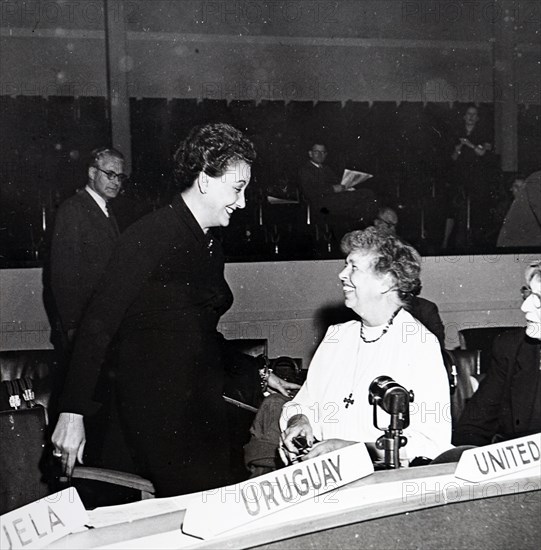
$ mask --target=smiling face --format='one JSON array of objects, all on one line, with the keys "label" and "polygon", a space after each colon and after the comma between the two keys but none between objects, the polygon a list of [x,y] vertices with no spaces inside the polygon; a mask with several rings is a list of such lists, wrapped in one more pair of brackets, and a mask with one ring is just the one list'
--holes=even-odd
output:
[{"label": "smiling face", "polygon": [[529,280],[529,288],[524,294],[528,294],[522,303],[521,310],[525,313],[526,323],[526,334],[530,337],[536,339],[541,340],[541,275],[538,273]]},{"label": "smiling face", "polygon": [[[121,180],[124,176],[124,160],[113,156],[104,156],[98,160],[98,166],[93,166],[89,167],[88,172],[89,179],[88,183],[89,187],[99,195],[106,201],[115,198],[118,194],[121,188],[122,184]],[[112,179],[105,173],[106,171],[112,175]],[[120,179],[111,173],[120,175]]]},{"label": "smiling face", "polygon": [[251,169],[249,164],[242,160],[230,163],[223,175],[214,178],[202,173],[199,177],[200,179],[199,184],[205,195],[206,220],[205,227],[229,226],[231,216],[235,210],[244,208],[246,204],[245,195],[246,188],[249,183],[251,175]]},{"label": "smiling face", "polygon": [[372,266],[376,256],[372,252],[354,251],[346,257],[346,265],[339,275],[343,288],[345,305],[356,312],[364,320],[369,322],[371,318],[376,318],[389,288],[388,276],[380,275],[373,270]]}]

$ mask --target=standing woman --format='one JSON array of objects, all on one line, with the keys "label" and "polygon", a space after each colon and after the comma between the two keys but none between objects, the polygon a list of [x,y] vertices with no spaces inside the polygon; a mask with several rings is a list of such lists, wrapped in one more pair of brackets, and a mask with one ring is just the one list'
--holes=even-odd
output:
[{"label": "standing woman", "polygon": [[[181,190],[171,204],[141,219],[125,232],[81,324],[61,401],[61,414],[51,440],[66,472],[69,476],[77,459],[82,460],[85,441],[84,419],[99,410],[99,388],[111,383],[100,378],[100,369],[108,346],[114,336],[118,347],[118,364],[115,380],[121,424],[139,473],[153,481],[158,496],[177,495],[219,486],[229,482],[228,432],[223,398],[224,374],[223,353],[224,339],[217,331],[217,322],[232,304],[233,297],[224,275],[224,259],[220,244],[211,237],[208,228],[228,225],[234,210],[245,207],[245,191],[250,179],[251,165],[256,155],[252,144],[241,132],[226,124],[212,124],[193,129],[175,154],[175,174]],[[290,385],[270,374],[269,385],[284,393]]]}]

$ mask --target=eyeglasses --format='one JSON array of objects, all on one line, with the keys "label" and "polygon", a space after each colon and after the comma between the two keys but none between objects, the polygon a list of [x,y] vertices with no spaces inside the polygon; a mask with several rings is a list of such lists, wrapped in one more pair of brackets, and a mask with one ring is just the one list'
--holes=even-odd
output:
[{"label": "eyeglasses", "polygon": [[128,180],[128,176],[126,174],[122,173],[117,173],[111,170],[107,171],[102,169],[98,167],[96,167],[96,169],[106,175],[106,176],[109,181],[113,181],[116,177],[119,183],[123,184],[124,183]]},{"label": "eyeglasses", "polygon": [[381,222],[388,226],[390,228],[394,227],[397,224],[390,221],[384,219],[380,217],[377,217],[376,219]]},{"label": "eyeglasses", "polygon": [[527,286],[523,286],[520,290],[521,294],[523,300],[525,300],[531,296],[533,296],[534,306],[537,308],[541,308],[541,295],[531,290],[531,288]]}]

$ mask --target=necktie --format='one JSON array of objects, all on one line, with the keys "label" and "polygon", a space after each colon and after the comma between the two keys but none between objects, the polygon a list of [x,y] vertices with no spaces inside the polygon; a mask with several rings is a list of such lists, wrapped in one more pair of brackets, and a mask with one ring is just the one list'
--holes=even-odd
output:
[{"label": "necktie", "polygon": [[108,215],[108,219],[117,237],[120,233],[117,222],[115,218],[111,207],[107,201],[106,204],[106,208]]}]

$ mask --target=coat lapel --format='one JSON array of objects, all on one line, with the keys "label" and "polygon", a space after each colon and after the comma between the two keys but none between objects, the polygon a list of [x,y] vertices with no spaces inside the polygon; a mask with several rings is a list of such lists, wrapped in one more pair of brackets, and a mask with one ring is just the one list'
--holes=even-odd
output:
[{"label": "coat lapel", "polygon": [[116,241],[119,236],[119,232],[115,222],[108,218],[104,213],[96,202],[86,190],[83,190],[80,194],[81,199],[85,207],[88,212],[94,226],[98,229],[100,229],[106,233],[111,240]]}]

